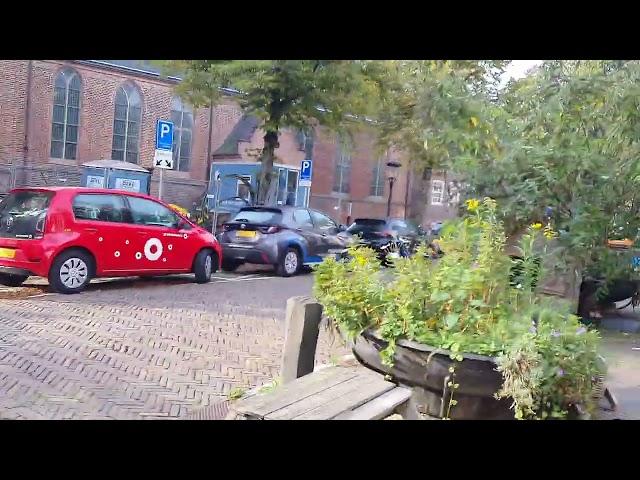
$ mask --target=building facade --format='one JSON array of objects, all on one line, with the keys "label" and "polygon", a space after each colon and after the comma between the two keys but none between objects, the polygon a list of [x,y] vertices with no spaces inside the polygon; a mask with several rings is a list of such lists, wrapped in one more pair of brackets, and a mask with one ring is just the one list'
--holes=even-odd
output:
[{"label": "building facade", "polygon": [[[214,195],[212,178],[217,173],[221,176],[220,199],[247,196],[247,186],[238,176],[254,185],[259,171],[258,157],[263,135],[256,120],[243,114],[231,93],[211,108],[193,109],[172,92],[177,79],[162,77],[155,67],[144,61],[0,60],[0,193],[21,185],[81,185],[84,163],[100,160],[118,160],[134,163],[151,171],[151,194],[157,195],[159,171],[153,169],[156,121],[169,118],[174,124],[174,170],[164,172],[163,199],[189,208],[207,193]],[[386,216],[390,185],[389,176],[394,178],[390,215],[400,217],[407,215],[414,179],[400,153],[376,154],[374,130],[361,124],[352,141],[320,128],[308,135],[286,129],[280,136],[275,168],[278,176],[278,202],[284,204],[307,205],[325,212],[341,223],[356,217],[382,217]],[[300,163],[305,159],[313,159],[313,178],[311,188],[299,186]],[[385,165],[391,160],[399,161],[403,166],[391,169]]]}]

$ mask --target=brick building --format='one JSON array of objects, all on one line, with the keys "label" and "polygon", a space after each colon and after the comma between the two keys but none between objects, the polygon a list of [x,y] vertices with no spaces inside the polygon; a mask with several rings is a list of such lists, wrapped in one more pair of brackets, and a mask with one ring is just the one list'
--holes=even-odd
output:
[{"label": "brick building", "polygon": [[[229,91],[220,103],[212,108],[193,109],[174,95],[173,87],[178,80],[161,77],[156,68],[144,61],[10,60],[0,62],[0,194],[14,185],[60,184],[80,185],[83,163],[111,159],[132,162],[151,170],[155,144],[155,128],[157,119],[171,119],[175,124],[174,147],[175,170],[165,172],[163,199],[190,208],[209,188],[210,175],[215,171],[245,175],[255,182],[258,154],[263,135],[254,119],[244,116],[234,101],[235,92]],[[405,167],[406,162],[397,151],[383,158],[374,151],[374,130],[363,124],[351,143],[319,128],[309,137],[293,131],[282,131],[276,162],[279,178],[279,201],[309,206],[326,212],[340,222],[360,216],[384,217],[386,213],[390,173],[395,177],[391,210],[393,216],[404,216],[409,204],[420,204],[424,195],[417,191],[413,176]],[[300,161],[311,157],[314,162],[313,182],[310,192],[298,185]],[[234,179],[225,181],[221,196],[244,196],[242,184]],[[391,173],[385,165],[391,157],[404,165]],[[158,171],[152,171],[151,194],[158,193]]]}]

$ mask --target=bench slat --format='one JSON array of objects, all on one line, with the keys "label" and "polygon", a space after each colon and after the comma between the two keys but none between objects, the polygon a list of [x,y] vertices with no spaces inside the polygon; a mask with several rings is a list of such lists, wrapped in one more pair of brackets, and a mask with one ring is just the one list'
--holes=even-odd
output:
[{"label": "bench slat", "polygon": [[282,409],[267,415],[264,419],[273,420],[282,419],[309,420],[326,420],[331,419],[345,411],[352,410],[372,399],[394,388],[394,384],[384,381],[380,375],[373,376],[365,372],[361,372],[358,376],[324,390]]},{"label": "bench slat", "polygon": [[287,407],[334,386],[349,380],[359,375],[360,367],[328,367],[281,386],[271,393],[256,395],[239,401],[232,406],[233,410],[239,414],[254,418],[263,418],[272,413]]},{"label": "bench slat", "polygon": [[386,417],[392,414],[397,407],[408,401],[411,396],[411,390],[404,387],[397,387],[351,411],[344,412],[334,418],[334,420],[378,420]]}]

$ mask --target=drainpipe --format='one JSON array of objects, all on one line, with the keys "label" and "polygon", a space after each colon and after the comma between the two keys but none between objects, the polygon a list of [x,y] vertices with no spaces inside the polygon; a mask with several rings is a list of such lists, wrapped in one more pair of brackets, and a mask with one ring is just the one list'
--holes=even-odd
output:
[{"label": "drainpipe", "polygon": [[406,220],[408,216],[407,210],[408,211],[409,198],[410,176],[411,172],[410,165],[408,165],[408,167],[406,179],[405,194],[404,209],[404,219]]},{"label": "drainpipe", "polygon": [[210,107],[209,126],[208,136],[207,157],[207,177],[209,181],[209,184],[207,188],[207,194],[210,188],[211,176],[211,161],[212,163],[211,154],[211,149],[213,126],[213,116],[214,118],[213,109],[213,101],[211,99],[209,109]]},{"label": "drainpipe", "polygon": [[23,150],[23,162],[27,163],[26,162],[28,155],[28,142],[30,122],[31,96],[32,73],[33,69],[33,61],[29,59],[28,64],[26,91],[25,116],[25,124]]}]

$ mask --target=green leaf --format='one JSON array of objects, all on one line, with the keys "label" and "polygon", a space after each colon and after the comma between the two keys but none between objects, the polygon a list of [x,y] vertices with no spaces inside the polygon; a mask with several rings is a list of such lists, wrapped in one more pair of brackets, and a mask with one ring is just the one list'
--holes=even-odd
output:
[{"label": "green leaf", "polygon": [[[459,320],[460,315],[457,313],[450,313],[445,316],[445,324],[449,329],[455,327],[457,324]],[[459,348],[459,344],[454,344],[454,346],[458,345]]]},{"label": "green leaf", "polygon": [[442,302],[450,299],[451,298],[449,293],[444,291],[435,291],[430,295],[430,300],[433,302]]}]

